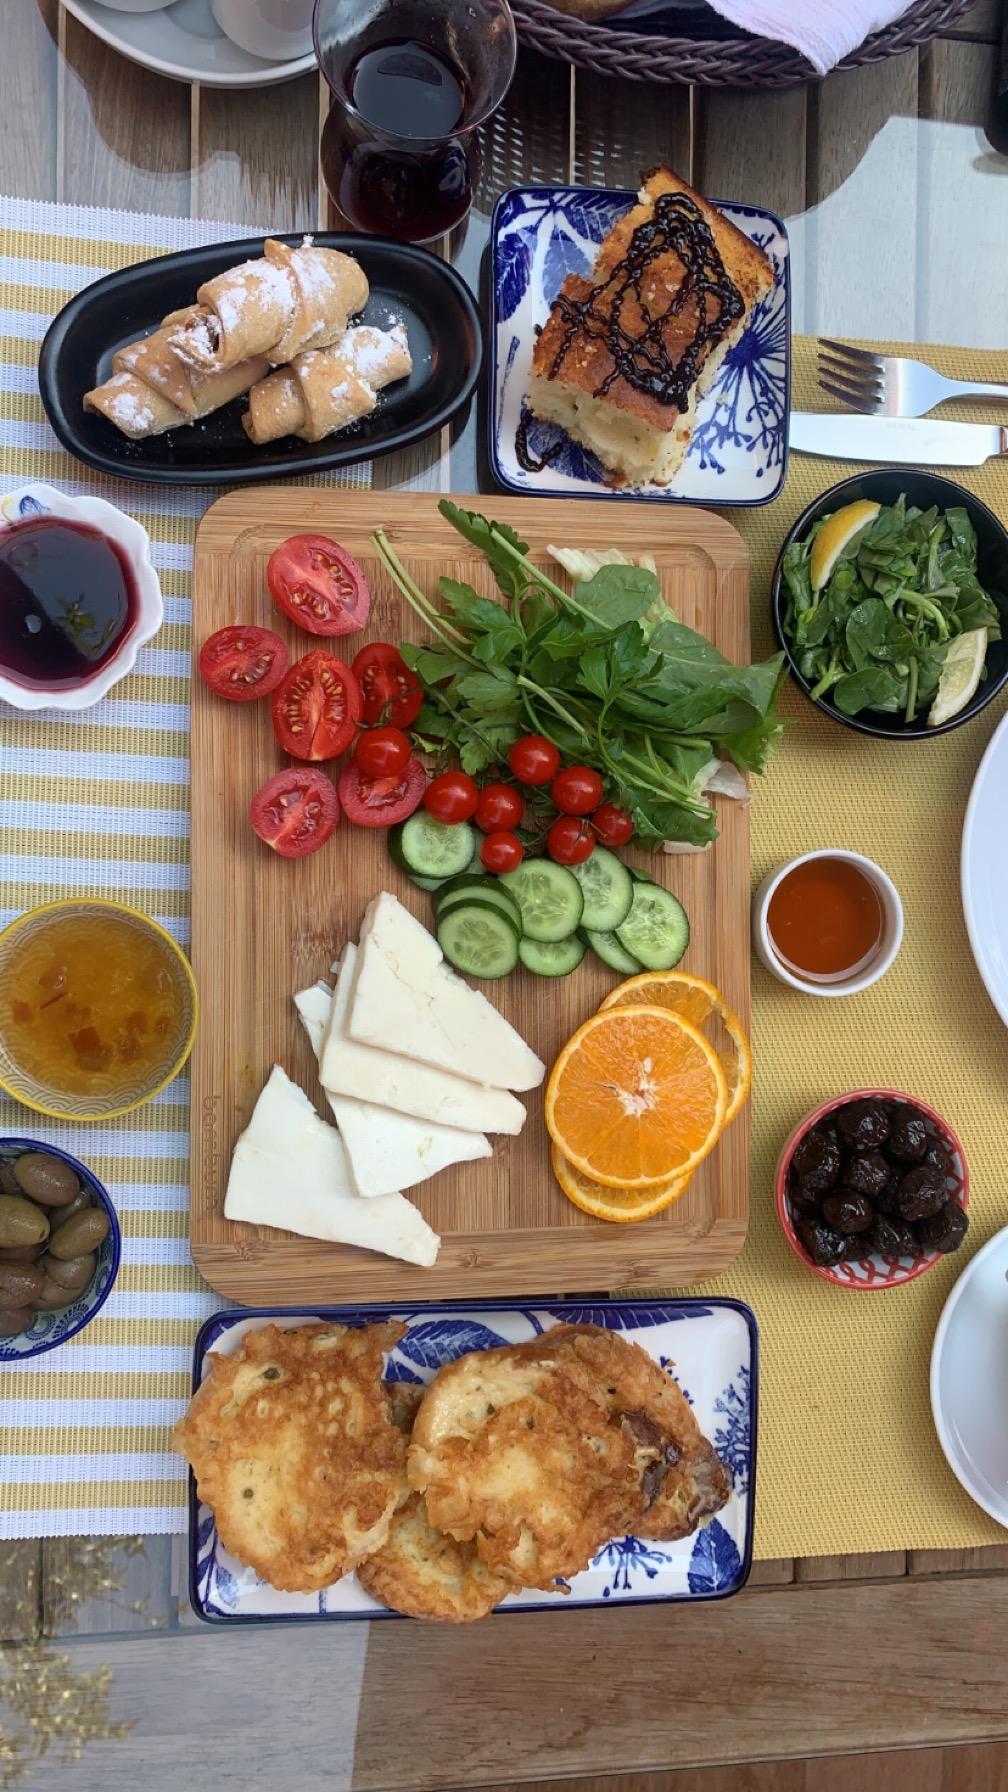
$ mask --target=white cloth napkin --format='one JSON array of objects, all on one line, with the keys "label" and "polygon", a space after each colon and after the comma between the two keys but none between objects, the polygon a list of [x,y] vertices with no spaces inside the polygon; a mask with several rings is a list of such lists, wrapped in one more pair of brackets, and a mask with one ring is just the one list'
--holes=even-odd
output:
[{"label": "white cloth napkin", "polygon": [[[706,0],[710,8],[731,24],[756,36],[788,44],[803,55],[820,75],[824,75],[872,34],[900,17],[907,9],[906,0],[827,0]],[[617,15],[621,19],[639,18],[661,11],[674,11],[695,4],[695,0],[633,0]]]}]

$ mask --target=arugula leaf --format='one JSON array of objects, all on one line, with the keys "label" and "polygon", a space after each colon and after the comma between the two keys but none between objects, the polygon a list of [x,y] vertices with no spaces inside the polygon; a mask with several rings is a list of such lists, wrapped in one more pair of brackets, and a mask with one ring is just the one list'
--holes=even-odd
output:
[{"label": "arugula leaf", "polygon": [[845,715],[854,715],[866,707],[889,713],[897,711],[904,707],[908,679],[882,666],[870,666],[841,676],[834,685],[830,694],[835,706]]},{"label": "arugula leaf", "polygon": [[441,515],[468,541],[482,552],[492,568],[498,584],[505,597],[512,599],[519,596],[529,582],[518,563],[502,552],[494,539],[494,533],[505,538],[523,555],[527,554],[528,546],[508,524],[492,524],[478,512],[464,510],[447,499],[442,499],[438,506]]}]

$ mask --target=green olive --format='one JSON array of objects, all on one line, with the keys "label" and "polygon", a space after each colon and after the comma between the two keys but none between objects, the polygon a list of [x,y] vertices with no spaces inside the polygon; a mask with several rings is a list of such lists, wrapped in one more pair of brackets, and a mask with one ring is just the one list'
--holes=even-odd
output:
[{"label": "green olive", "polygon": [[0,1264],[0,1308],[18,1308],[31,1304],[44,1285],[45,1275],[40,1266],[31,1264]]},{"label": "green olive", "polygon": [[33,1313],[27,1308],[8,1308],[0,1310],[0,1337],[10,1337],[27,1330],[32,1323]]},{"label": "green olive", "polygon": [[0,1264],[7,1263],[36,1263],[41,1256],[45,1248],[45,1241],[40,1241],[34,1244],[18,1247],[0,1248]]},{"label": "green olive", "polygon": [[11,1163],[6,1160],[0,1160],[0,1193],[11,1194],[20,1194],[19,1186],[14,1175]]},{"label": "green olive", "polygon": [[49,1249],[51,1255],[65,1261],[94,1250],[103,1243],[110,1230],[110,1220],[103,1208],[93,1207],[77,1214],[57,1229],[50,1239]]},{"label": "green olive", "polygon": [[80,1181],[74,1170],[60,1159],[44,1151],[22,1153],[14,1162],[13,1172],[21,1191],[31,1199],[45,1206],[57,1207],[66,1205],[73,1201],[80,1191]]},{"label": "green olive", "polygon": [[49,1234],[49,1220],[45,1212],[31,1201],[21,1196],[0,1195],[0,1247],[17,1247],[30,1245],[45,1241]]},{"label": "green olive", "polygon": [[[96,1257],[94,1252],[84,1254],[65,1260],[56,1257],[50,1252],[41,1259],[39,1270],[61,1287],[75,1293],[81,1292],[89,1285],[95,1273]],[[0,1269],[0,1289],[2,1289],[2,1269]]]},{"label": "green olive", "polygon": [[67,1205],[50,1209],[49,1214],[51,1228],[54,1232],[63,1225],[72,1217],[83,1209],[90,1208],[92,1204],[90,1193],[82,1188],[72,1201]]},{"label": "green olive", "polygon": [[71,1303],[74,1297],[71,1291],[52,1280],[49,1276],[45,1276],[41,1290],[32,1300],[32,1308],[36,1311],[55,1311],[64,1308]]}]

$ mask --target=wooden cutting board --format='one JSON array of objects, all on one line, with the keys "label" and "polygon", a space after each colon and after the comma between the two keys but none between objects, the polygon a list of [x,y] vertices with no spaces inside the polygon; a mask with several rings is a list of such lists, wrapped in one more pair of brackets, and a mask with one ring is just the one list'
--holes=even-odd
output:
[{"label": "wooden cutting board", "polygon": [[[195,1263],[210,1285],[230,1299],[253,1305],[540,1294],[690,1282],[719,1273],[736,1257],[745,1239],[749,1199],[749,1120],[745,1109],[698,1171],[681,1201],[653,1220],[624,1227],[595,1221],[570,1205],[551,1176],[541,1090],[524,1095],[529,1118],[520,1138],[495,1137],[493,1158],[445,1171],[410,1193],[443,1242],[436,1266],[425,1270],[372,1253],[225,1221],[223,1205],[232,1150],[274,1062],[281,1064],[330,1118],[311,1052],[292,1005],[293,993],[325,974],[347,939],[355,939],[367,901],[382,888],[392,891],[429,927],[431,903],[389,860],[385,833],[342,825],[326,848],[302,862],[280,860],[254,837],[247,819],[250,796],[286,761],[274,741],[268,702],[238,706],[212,697],[195,673],[195,656],[211,631],[240,621],[266,624],[288,639],[293,660],[313,645],[273,607],[265,581],[268,556],[286,537],[305,530],[333,535],[364,565],[374,597],[368,630],[344,643],[347,659],[367,640],[419,638],[423,630],[377,565],[368,538],[380,522],[415,579],[436,598],[439,573],[466,580],[495,597],[493,578],[483,561],[438,515],[436,495],[259,488],[226,496],[209,509],[197,537],[193,594],[192,791],[192,960],[203,1008],[192,1064],[191,1242]],[[683,620],[703,631],[734,661],[749,659],[748,558],[739,534],[716,515],[680,506],[466,497],[457,501],[512,524],[545,563],[548,542],[649,552],[657,563],[665,595]],[[683,966],[715,981],[749,1028],[749,829],[746,805],[720,800],[718,843],[702,855],[637,857],[685,903],[693,934]],[[524,972],[482,987],[546,1063],[620,979],[588,954],[573,975],[553,982]]]}]

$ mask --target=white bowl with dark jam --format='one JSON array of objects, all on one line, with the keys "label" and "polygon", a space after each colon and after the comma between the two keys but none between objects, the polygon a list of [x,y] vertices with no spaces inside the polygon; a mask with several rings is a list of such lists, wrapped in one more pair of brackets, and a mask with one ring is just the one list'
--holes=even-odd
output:
[{"label": "white bowl with dark jam", "polygon": [[68,496],[47,485],[33,482],[0,499],[0,698],[17,708],[79,710],[97,703],[134,666],[140,647],[156,634],[163,620],[162,596],[146,529],[118,509],[99,498]]}]

